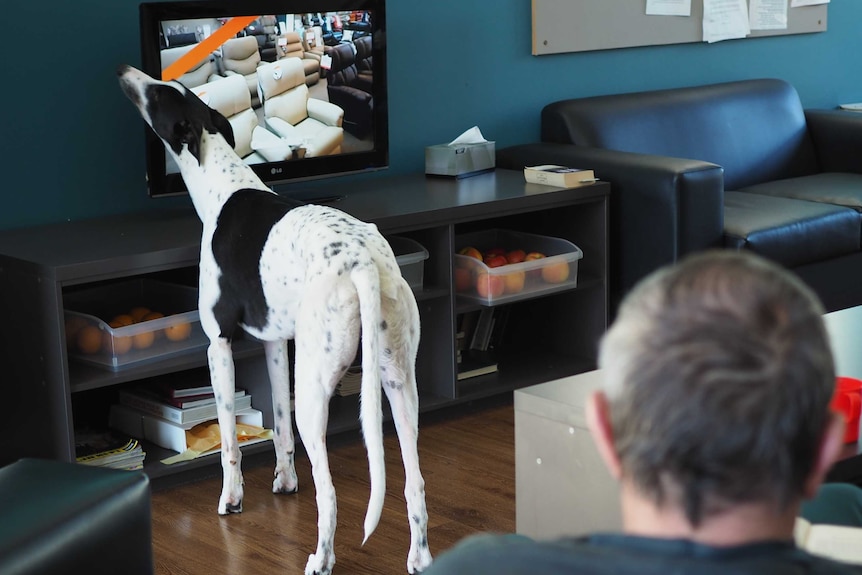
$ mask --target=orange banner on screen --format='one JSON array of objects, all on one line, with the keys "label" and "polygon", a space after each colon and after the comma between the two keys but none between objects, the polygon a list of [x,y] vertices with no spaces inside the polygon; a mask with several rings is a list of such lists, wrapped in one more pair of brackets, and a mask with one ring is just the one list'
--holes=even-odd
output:
[{"label": "orange banner on screen", "polygon": [[234,36],[257,18],[256,16],[233,17],[212,34],[200,42],[192,49],[162,71],[162,81],[175,80],[190,70],[198,63],[223,44]]}]

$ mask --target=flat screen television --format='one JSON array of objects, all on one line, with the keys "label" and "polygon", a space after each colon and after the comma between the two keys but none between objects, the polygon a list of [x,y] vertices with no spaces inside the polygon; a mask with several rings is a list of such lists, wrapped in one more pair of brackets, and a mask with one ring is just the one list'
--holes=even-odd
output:
[{"label": "flat screen television", "polygon": [[[268,186],[388,168],[389,156],[385,26],[385,0],[174,0],[165,2],[145,2],[140,5],[142,69],[154,78],[179,81],[228,118],[234,130],[237,152]],[[173,196],[188,193],[181,175],[159,139],[147,128],[146,145],[148,190],[151,197]]]}]

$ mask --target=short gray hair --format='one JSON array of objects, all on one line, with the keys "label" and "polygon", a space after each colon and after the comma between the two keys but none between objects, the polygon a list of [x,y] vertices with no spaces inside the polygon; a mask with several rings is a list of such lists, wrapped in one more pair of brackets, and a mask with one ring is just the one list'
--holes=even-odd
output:
[{"label": "short gray hair", "polygon": [[651,274],[624,299],[617,318],[601,342],[599,365],[604,370],[614,444],[621,460],[623,473],[640,491],[660,505],[668,502],[681,506],[692,525],[698,525],[704,517],[736,503],[768,500],[782,508],[800,498],[828,421],[828,407],[835,381],[834,365],[819,299],[790,272],[753,254],[718,249],[698,254]]}]

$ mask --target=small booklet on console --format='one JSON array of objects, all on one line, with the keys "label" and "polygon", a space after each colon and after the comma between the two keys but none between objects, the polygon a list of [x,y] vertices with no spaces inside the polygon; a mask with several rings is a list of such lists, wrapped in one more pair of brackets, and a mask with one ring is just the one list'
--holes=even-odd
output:
[{"label": "small booklet on console", "polygon": [[573,168],[557,165],[538,165],[524,168],[525,180],[530,183],[534,183],[562,187],[571,188],[593,183],[597,181],[593,170],[585,169]]}]

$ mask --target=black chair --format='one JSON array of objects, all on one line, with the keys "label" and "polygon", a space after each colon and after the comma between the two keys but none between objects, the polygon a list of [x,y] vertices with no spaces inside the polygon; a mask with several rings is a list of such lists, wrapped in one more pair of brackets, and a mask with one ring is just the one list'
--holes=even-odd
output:
[{"label": "black chair", "polygon": [[344,129],[358,138],[363,138],[371,130],[373,111],[372,82],[371,76],[359,74],[355,61],[354,47],[350,44],[344,43],[333,47],[329,47],[327,53],[332,59],[331,66],[327,74],[327,89],[329,101],[344,110]]},{"label": "black chair", "polygon": [[196,33],[190,32],[192,33],[180,33],[167,35],[167,47],[175,47],[196,44],[198,40]]},{"label": "black chair", "polygon": [[373,67],[372,46],[372,37],[370,36],[363,36],[354,40],[354,45],[356,49],[356,66],[360,74],[372,74]]},{"label": "black chair", "polygon": [[265,15],[255,20],[245,28],[246,35],[255,37],[258,43],[258,48],[261,56],[261,60],[265,62],[274,62],[277,58],[277,54],[276,43],[278,35],[278,24],[275,16]]}]

